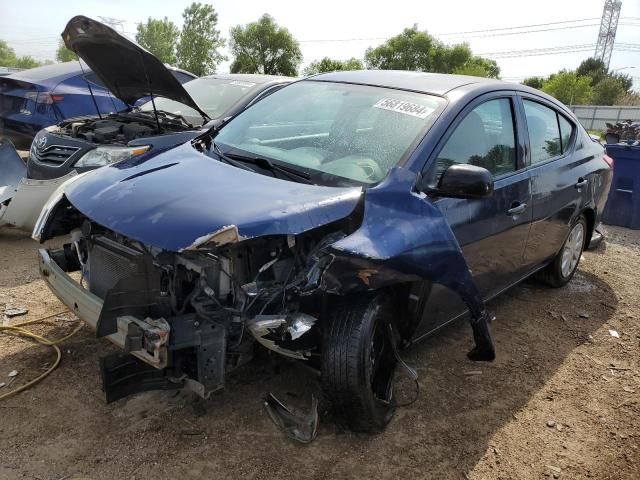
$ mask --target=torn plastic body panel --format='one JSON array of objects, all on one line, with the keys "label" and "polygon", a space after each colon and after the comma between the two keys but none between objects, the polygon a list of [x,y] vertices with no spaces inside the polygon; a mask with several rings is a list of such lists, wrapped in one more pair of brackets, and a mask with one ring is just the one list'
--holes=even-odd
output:
[{"label": "torn plastic body panel", "polygon": [[0,225],[9,225],[31,233],[34,227],[42,208],[54,191],[77,173],[74,171],[62,177],[50,180],[37,180],[26,178],[26,166],[11,143],[0,143]]},{"label": "torn plastic body panel", "polygon": [[65,176],[49,180],[36,180],[27,178],[23,178],[18,185],[15,195],[0,218],[0,224],[5,223],[30,233],[32,232],[43,207],[54,192],[68,180],[78,175],[76,171],[71,171]]},{"label": "torn plastic body panel", "polygon": [[25,164],[20,157],[12,143],[7,141],[2,141],[0,144],[0,204],[4,203],[15,195],[19,183],[26,173],[26,168]]}]

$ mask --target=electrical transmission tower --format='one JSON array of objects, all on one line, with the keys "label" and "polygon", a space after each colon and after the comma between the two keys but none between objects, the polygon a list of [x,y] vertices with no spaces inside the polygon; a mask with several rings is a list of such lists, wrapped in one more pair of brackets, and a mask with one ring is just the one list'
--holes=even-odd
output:
[{"label": "electrical transmission tower", "polygon": [[594,57],[603,61],[608,70],[610,61],[614,45],[622,1],[618,0],[605,0],[605,2]]}]

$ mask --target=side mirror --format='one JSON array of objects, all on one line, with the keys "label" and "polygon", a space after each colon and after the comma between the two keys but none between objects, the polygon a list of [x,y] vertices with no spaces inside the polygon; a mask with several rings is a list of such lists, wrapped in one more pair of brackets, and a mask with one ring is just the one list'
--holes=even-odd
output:
[{"label": "side mirror", "polygon": [[468,164],[453,164],[443,172],[434,193],[444,197],[463,198],[483,198],[491,196],[494,190],[494,184],[492,175],[486,168]]}]

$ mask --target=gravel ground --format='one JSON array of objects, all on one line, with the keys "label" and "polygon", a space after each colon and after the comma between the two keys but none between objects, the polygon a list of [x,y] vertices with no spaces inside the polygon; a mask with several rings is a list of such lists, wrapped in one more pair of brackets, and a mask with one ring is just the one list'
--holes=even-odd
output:
[{"label": "gravel ground", "polygon": [[[335,478],[531,479],[547,478],[640,479],[640,343],[639,308],[640,231],[610,227],[608,243],[585,255],[575,278],[566,288],[552,290],[531,281],[510,290],[490,305],[498,316],[493,328],[499,358],[492,364],[473,364],[465,359],[472,340],[466,323],[456,324],[404,354],[419,370],[420,395],[415,403],[400,410],[384,434],[365,438],[337,430],[329,413],[322,411],[319,438],[308,447],[295,444],[280,435],[261,408],[260,396],[271,390],[289,401],[305,403],[318,382],[302,366],[286,363],[279,366],[250,364],[229,379],[226,390],[205,402],[195,402],[191,396],[178,392],[149,392],[106,405],[101,391],[98,357],[112,351],[107,341],[95,339],[87,327],[63,345],[62,365],[40,384],[0,403],[0,478],[54,479],[231,478],[267,479],[298,478],[314,479]],[[14,318],[16,323],[65,310],[37,277],[36,244],[20,232],[0,228],[0,310],[5,303],[30,309],[26,316]],[[0,383],[12,369],[20,371],[12,385],[0,389],[0,394],[35,377],[55,359],[51,349],[20,338],[0,335]],[[51,338],[62,336],[76,325],[71,314],[31,328]]]}]

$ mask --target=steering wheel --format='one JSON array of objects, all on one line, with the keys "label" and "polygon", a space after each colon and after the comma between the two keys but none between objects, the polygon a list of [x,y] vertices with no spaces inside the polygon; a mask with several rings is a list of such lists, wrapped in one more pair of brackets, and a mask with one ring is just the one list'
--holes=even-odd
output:
[{"label": "steering wheel", "polygon": [[355,161],[355,164],[362,169],[365,173],[368,180],[375,181],[379,181],[384,177],[385,173],[376,161],[367,157],[363,157]]},{"label": "steering wheel", "polygon": [[384,172],[378,163],[374,159],[367,157],[361,157],[356,159],[353,163],[362,169],[365,173],[367,179],[376,182],[380,180],[384,177]]}]

